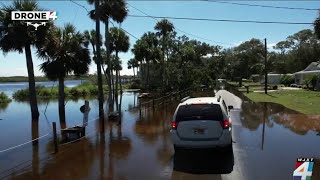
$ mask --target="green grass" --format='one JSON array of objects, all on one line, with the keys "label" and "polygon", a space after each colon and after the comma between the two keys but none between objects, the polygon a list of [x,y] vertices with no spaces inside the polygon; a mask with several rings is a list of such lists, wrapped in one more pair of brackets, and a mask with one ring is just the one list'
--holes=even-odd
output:
[{"label": "green grass", "polygon": [[[65,94],[66,98],[74,98],[99,95],[98,94],[98,86],[93,84],[92,83],[88,81],[89,82],[84,82],[84,83],[75,87],[69,88],[65,87]],[[46,99],[57,98],[58,96],[58,87],[48,88],[41,86],[36,86],[36,90],[37,96],[41,99]],[[21,100],[19,101],[27,100],[29,96],[29,90],[27,89],[17,90],[13,95],[14,100]],[[103,85],[104,94],[105,93],[107,93],[108,89],[107,85]],[[124,89],[128,89],[128,85],[123,85],[122,88]]]},{"label": "green grass", "polygon": [[1,92],[0,95],[0,104],[10,103],[12,100],[3,92]]},{"label": "green grass", "polygon": [[320,92],[304,90],[280,90],[282,91],[274,92],[269,92],[268,95],[267,95],[263,93],[250,93],[248,94],[244,93],[245,96],[256,102],[272,102],[276,103],[281,104],[289,108],[300,112],[306,114],[320,114],[320,108],[319,104],[320,100]]}]

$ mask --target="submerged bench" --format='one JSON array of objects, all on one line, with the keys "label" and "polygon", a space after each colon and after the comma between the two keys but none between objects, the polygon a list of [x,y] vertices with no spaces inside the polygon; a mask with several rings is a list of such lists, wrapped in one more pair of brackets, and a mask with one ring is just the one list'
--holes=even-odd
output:
[{"label": "submerged bench", "polygon": [[82,126],[76,126],[65,129],[62,130],[62,132],[65,136],[66,140],[70,139],[69,138],[69,134],[73,134],[77,135],[78,138],[85,136],[85,129],[88,123],[88,114],[90,110],[89,103],[90,102],[86,100],[84,105],[80,107],[80,110],[83,114],[83,122]]}]

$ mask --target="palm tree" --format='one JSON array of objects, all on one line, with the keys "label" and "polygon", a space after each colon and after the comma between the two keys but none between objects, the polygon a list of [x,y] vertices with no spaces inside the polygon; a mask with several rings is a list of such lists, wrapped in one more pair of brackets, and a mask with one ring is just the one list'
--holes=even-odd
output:
[{"label": "palm tree", "polygon": [[[101,120],[102,132],[104,132],[104,114],[103,105],[104,101],[103,90],[102,80],[101,67],[101,45],[100,36],[101,38],[100,29],[100,24],[102,8],[101,7],[101,2],[98,0],[88,0],[89,4],[94,4],[95,8],[95,10],[93,10],[89,13],[91,18],[96,22],[96,32],[95,36],[96,42],[96,57],[97,71],[98,89],[99,93],[98,97],[99,101],[99,116]],[[109,90],[110,92],[110,88],[109,86]]]},{"label": "palm tree", "polygon": [[31,49],[32,46],[38,46],[43,43],[47,34],[48,30],[51,27],[51,23],[49,23],[44,26],[39,27],[37,31],[31,26],[27,26],[25,21],[11,21],[11,11],[40,11],[44,10],[40,8],[35,0],[14,0],[12,4],[7,6],[3,5],[0,9],[0,48],[5,54],[9,52],[16,51],[20,53],[25,53],[28,73],[29,90],[30,94],[29,99],[31,111],[32,119],[38,119],[39,115],[36,93],[33,62],[32,58]]},{"label": "palm tree", "polygon": [[135,68],[138,68],[139,66],[138,61],[134,58],[130,59],[127,63],[128,70],[129,69],[131,69],[132,67],[133,71],[133,76],[135,80]]},{"label": "palm tree", "polygon": [[140,64],[144,63],[145,62],[147,66],[147,78],[145,85],[145,89],[147,89],[148,91],[149,81],[149,69],[150,61],[154,62],[152,63],[157,63],[160,59],[160,50],[158,46],[159,42],[157,38],[155,33],[149,32],[147,33],[146,33],[137,41],[132,50],[135,56],[135,59],[140,62]]},{"label": "palm tree", "polygon": [[315,21],[314,22],[314,30],[316,35],[319,40],[320,38],[320,11],[319,14]]},{"label": "palm tree", "polygon": [[162,19],[161,21],[157,22],[154,28],[154,29],[159,32],[155,33],[160,37],[161,37],[162,41],[162,62],[163,80],[163,84],[165,80],[166,82],[166,78],[165,61],[165,55],[167,51],[168,39],[169,35],[174,31],[174,26],[170,21],[166,19]]},{"label": "palm tree", "polygon": [[135,71],[133,65],[133,63],[134,59],[130,59],[127,63],[127,68],[130,69],[132,68],[133,70],[133,77],[135,77]]},{"label": "palm tree", "polygon": [[63,28],[54,27],[51,31],[50,36],[47,37],[47,41],[38,51],[38,56],[46,61],[40,65],[40,69],[44,72],[47,77],[52,80],[59,80],[59,112],[60,122],[65,122],[65,107],[64,80],[67,75],[72,74],[78,75],[85,74],[89,71],[89,66],[91,61],[90,56],[89,50],[85,46],[85,38],[74,26],[70,24],[66,24]]},{"label": "palm tree", "polygon": [[[109,22],[110,18],[114,21],[118,23],[122,23],[126,17],[128,13],[128,10],[127,5],[125,0],[100,0],[97,4],[101,3],[100,4],[100,8],[98,10],[97,8],[94,10],[90,12],[90,17],[94,19],[95,15],[98,14],[100,20],[101,19],[105,24],[105,37],[106,39],[105,44],[107,51],[107,70],[106,70],[108,78],[109,98],[109,103],[110,107],[113,104],[112,99],[112,91],[110,91],[111,87],[111,63],[110,56],[111,52],[109,46]],[[89,4],[93,4],[93,0],[88,0]],[[98,12],[100,13],[96,13],[96,10],[100,11]]]},{"label": "palm tree", "polygon": [[127,52],[129,49],[130,44],[129,42],[129,38],[124,31],[118,28],[114,27],[112,28],[110,28],[109,41],[110,42],[109,47],[110,53],[115,52],[115,61],[116,79],[116,92],[115,90],[116,94],[118,90],[119,76],[119,71],[122,69],[121,64],[119,60],[118,53],[121,52]]}]

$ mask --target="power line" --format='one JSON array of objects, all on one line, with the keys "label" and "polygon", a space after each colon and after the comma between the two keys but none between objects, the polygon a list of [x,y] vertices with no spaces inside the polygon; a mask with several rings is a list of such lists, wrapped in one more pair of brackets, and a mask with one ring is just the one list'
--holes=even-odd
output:
[{"label": "power line", "polygon": [[81,7],[87,11],[89,14],[89,10],[84,6],[78,3],[73,0],[71,0],[69,1]]},{"label": "power line", "polygon": [[[129,35],[138,40],[140,38],[138,38],[124,29],[120,27],[118,28],[122,30],[125,32]],[[114,23],[112,21],[108,21],[114,26],[112,27],[115,27]]]},{"label": "power line", "polygon": [[[212,42],[219,44],[232,45],[232,46],[236,44],[233,44],[222,42],[212,40],[198,36],[187,32],[180,29],[176,27],[175,28],[175,29],[181,32],[194,37],[204,40]],[[133,6],[128,3],[127,3],[129,6],[142,13],[149,17],[155,19],[158,23],[158,19],[152,16]]]},{"label": "power line", "polygon": [[[313,25],[313,23],[303,22],[291,22],[273,21],[262,21],[248,20],[244,20],[226,19],[216,19],[202,18],[198,18],[180,17],[162,16],[152,16],[151,17],[159,19],[171,19],[182,20],[199,21],[206,21],[221,22],[225,22],[242,23],[249,23],[266,24],[278,24],[295,25]],[[127,15],[131,17],[143,18],[150,17],[150,16],[134,15]]]},{"label": "power line", "polygon": [[[81,7],[89,13],[88,9],[84,6],[78,3],[73,0],[71,0],[69,1]],[[127,33],[128,34],[136,39],[138,39],[138,38],[130,33],[124,29],[120,27],[120,29]],[[115,27],[114,23],[112,21],[108,21],[114,26]]]},{"label": "power line", "polygon": [[310,8],[304,8],[290,7],[280,6],[264,5],[252,4],[242,3],[230,2],[224,1],[208,0],[199,0],[202,1],[216,3],[225,4],[229,4],[241,6],[259,7],[266,8],[284,9],[289,10],[299,10],[312,11],[316,11],[320,10],[320,9]]}]

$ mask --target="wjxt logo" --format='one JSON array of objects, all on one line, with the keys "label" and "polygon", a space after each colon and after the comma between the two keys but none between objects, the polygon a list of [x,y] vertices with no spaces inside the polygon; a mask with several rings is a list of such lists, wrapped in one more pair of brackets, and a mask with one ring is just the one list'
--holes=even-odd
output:
[{"label": "wjxt logo", "polygon": [[[26,25],[28,26],[30,25],[34,26],[36,31],[39,26],[45,26],[48,21],[52,21],[56,19],[57,19],[57,12],[55,11],[12,11],[11,14],[11,19],[13,20],[26,21]],[[40,21],[40,23],[35,23],[31,21]]]}]

